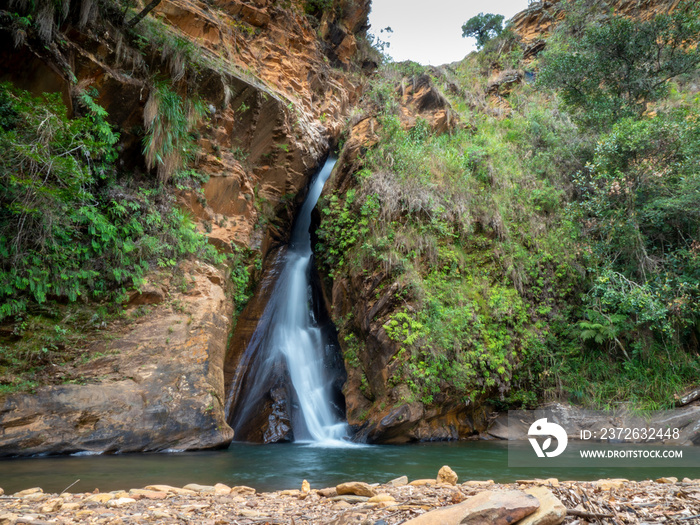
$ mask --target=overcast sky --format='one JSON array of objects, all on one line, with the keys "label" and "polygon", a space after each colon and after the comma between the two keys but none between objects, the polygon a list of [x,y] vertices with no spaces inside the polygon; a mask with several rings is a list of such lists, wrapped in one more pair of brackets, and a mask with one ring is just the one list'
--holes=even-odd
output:
[{"label": "overcast sky", "polygon": [[[460,60],[475,48],[475,39],[462,37],[461,25],[479,12],[502,14],[506,20],[527,7],[529,0],[494,0],[484,1],[462,0],[373,0],[370,16],[371,32],[378,35],[381,39],[391,42],[387,53],[396,61],[411,60],[424,64],[440,65]],[[378,32],[388,26],[394,30],[392,34]]]}]

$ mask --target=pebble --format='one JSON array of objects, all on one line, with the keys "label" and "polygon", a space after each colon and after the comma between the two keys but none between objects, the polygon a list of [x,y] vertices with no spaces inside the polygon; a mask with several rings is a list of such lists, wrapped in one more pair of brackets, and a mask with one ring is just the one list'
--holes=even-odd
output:
[{"label": "pebble", "polygon": [[[316,490],[309,488],[308,494],[298,490],[258,493],[253,488],[242,486],[230,488],[223,484],[213,485],[214,492],[201,492],[163,485],[106,493],[46,494],[39,490],[32,491],[23,498],[0,497],[0,525],[36,522],[44,524],[66,525],[175,524],[212,525],[234,523],[294,523],[298,525],[315,525],[322,523],[337,525],[394,525],[416,519],[423,515],[438,518],[434,511],[452,506],[466,506],[478,495],[486,492],[503,493],[519,487],[515,484],[496,484],[491,481],[468,480],[457,487],[429,479],[410,485],[386,483],[378,487],[353,481],[354,488],[361,486],[375,492],[372,496],[339,493],[332,487]],[[520,488],[540,501],[540,512],[533,514],[527,523],[531,525],[547,525],[560,520],[566,507],[574,508],[580,503],[571,499],[583,497],[622,509],[625,505],[641,509],[648,523],[660,523],[665,519],[700,515],[700,486],[696,486],[698,480],[684,482],[683,489],[689,496],[683,499],[676,498],[679,485],[649,481],[603,480],[596,482],[560,482],[561,488],[554,487],[551,480],[529,480]],[[600,486],[620,486],[613,499]],[[33,493],[45,499],[40,502],[27,500]],[[418,523],[426,523],[422,518]]]}]

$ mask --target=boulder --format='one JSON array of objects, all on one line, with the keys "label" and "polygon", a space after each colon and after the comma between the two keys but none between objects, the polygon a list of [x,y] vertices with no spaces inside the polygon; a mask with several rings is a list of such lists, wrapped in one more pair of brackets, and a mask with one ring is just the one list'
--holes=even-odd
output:
[{"label": "boulder", "polygon": [[226,423],[223,404],[220,400],[224,399],[223,366],[228,332],[232,324],[233,305],[222,284],[215,284],[209,277],[218,274],[224,283],[224,272],[206,263],[186,261],[180,268],[187,276],[189,287],[187,293],[171,289],[173,300],[179,301],[179,308],[173,310],[166,304],[160,305],[142,321],[131,325],[113,338],[108,337],[91,351],[111,354],[107,357],[78,364],[74,373],[86,378],[87,384],[63,384],[40,387],[35,393],[15,393],[0,398],[0,456],[30,456],[44,453],[63,454],[80,451],[116,453],[219,448],[229,445],[234,433]]},{"label": "boulder", "polygon": [[334,497],[338,495],[337,491],[335,487],[329,487],[331,488],[326,488],[320,489],[316,491],[318,495],[324,497],[329,498]]},{"label": "boulder", "polygon": [[214,484],[215,494],[220,495],[229,495],[231,492],[231,487],[221,483]]},{"label": "boulder", "polygon": [[29,495],[39,493],[43,493],[42,489],[38,487],[33,487],[35,488],[31,488],[20,491],[13,494],[13,497],[20,498],[22,498]]},{"label": "boulder", "polygon": [[451,485],[456,485],[458,480],[458,476],[449,466],[445,465],[439,469],[437,477],[437,483],[445,483]]},{"label": "boulder", "polygon": [[352,482],[342,483],[336,486],[336,490],[339,495],[352,495],[368,497],[374,497],[377,493],[371,486],[366,483],[362,482],[357,482]]},{"label": "boulder", "polygon": [[540,507],[537,511],[518,523],[518,525],[557,525],[563,522],[567,513],[567,509],[557,497],[553,493],[543,486],[538,486],[525,490],[526,493],[536,497],[540,503]]},{"label": "boulder", "polygon": [[484,491],[473,497],[468,499],[461,503],[429,512],[406,522],[405,525],[510,525],[534,513],[540,506],[538,498],[520,491]]},{"label": "boulder", "polygon": [[398,487],[407,485],[408,484],[408,480],[407,476],[402,476],[397,478],[396,478],[388,482],[388,485],[390,485],[394,487]]}]

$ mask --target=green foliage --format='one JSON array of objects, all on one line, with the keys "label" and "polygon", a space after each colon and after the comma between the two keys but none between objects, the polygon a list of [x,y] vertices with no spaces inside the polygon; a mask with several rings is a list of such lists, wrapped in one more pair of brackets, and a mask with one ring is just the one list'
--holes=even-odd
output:
[{"label": "green foliage", "polygon": [[[546,139],[558,148],[566,147],[556,133],[561,129],[576,131],[568,122],[558,122],[554,113],[539,113],[540,129],[532,130],[523,116],[506,121],[484,118],[476,121],[476,130],[455,130],[451,134],[435,135],[427,121],[419,119],[407,130],[397,117],[398,78],[393,85],[390,80],[374,79],[374,90],[367,95],[377,112],[379,143],[364,154],[363,168],[355,174],[356,185],[344,195],[329,196],[323,202],[317,254],[333,276],[383,283],[376,288],[376,301],[394,305],[380,320],[390,340],[395,341],[397,352],[390,365],[391,383],[408,385],[412,397],[427,403],[495,399],[507,406],[532,406],[543,383],[529,371],[554,344],[552,334],[565,325],[570,313],[565,301],[575,294],[579,277],[573,265],[575,232],[561,214],[565,193],[545,176],[537,180],[523,160],[547,127],[553,135]],[[389,66],[388,79],[395,78],[397,68]],[[558,329],[547,326],[556,320]]]},{"label": "green foliage", "polygon": [[254,276],[257,271],[261,270],[262,260],[259,252],[235,246],[233,254],[229,255],[228,265],[231,270],[231,277],[234,287],[233,298],[237,314],[243,310],[252,296],[255,288],[255,281]]},{"label": "green foliage", "polygon": [[333,0],[304,0],[304,9],[306,13],[311,15],[318,16],[329,10],[333,7]]},{"label": "green foliage", "polygon": [[4,83],[0,88],[0,100],[10,100],[16,119],[11,129],[2,128],[0,136],[0,318],[22,313],[30,302],[42,304],[52,297],[62,297],[74,302],[80,297],[105,297],[139,285],[149,268],[174,266],[179,258],[193,253],[214,260],[221,260],[215,251],[195,229],[189,218],[172,206],[173,200],[162,188],[138,187],[117,179],[113,163],[117,155],[115,148],[118,137],[106,122],[106,112],[86,93],[82,95],[84,116],[69,120],[59,95],[46,95],[37,99]]},{"label": "green foliage", "polygon": [[583,338],[592,327],[587,323],[602,325],[598,332],[607,332],[605,339],[616,342],[609,351],[621,352],[627,360],[632,358],[626,348],[648,330],[655,337],[646,344],[683,345],[695,339],[700,318],[700,264],[697,239],[700,232],[700,174],[697,167],[700,161],[700,107],[689,110],[676,110],[647,119],[625,119],[616,124],[611,132],[601,138],[586,172],[575,179],[583,198],[572,211],[584,224],[592,243],[592,263],[599,263],[591,269],[593,286],[584,300],[587,320],[581,323]]},{"label": "green foliage", "polygon": [[165,183],[173,173],[184,168],[195,149],[195,142],[191,133],[196,123],[205,114],[205,107],[202,100],[183,98],[175,92],[166,81],[157,81],[153,86],[144,110],[144,124],[146,131],[144,139],[144,151],[147,167],[151,169],[156,167],[159,180]]},{"label": "green foliage", "polygon": [[503,24],[504,16],[488,13],[481,13],[471,18],[462,25],[462,37],[474,37],[476,41],[477,50],[483,48],[491,39],[500,35],[503,30]]},{"label": "green foliage", "polygon": [[[700,7],[694,2],[685,1],[671,14],[661,14],[648,21],[633,20],[622,16],[613,16],[584,23],[582,28],[573,22],[561,24],[558,31],[558,39],[551,40],[541,59],[543,65],[537,79],[542,85],[559,89],[564,104],[583,126],[605,129],[621,118],[641,115],[647,107],[648,103],[659,99],[667,93],[669,79],[694,71],[700,64],[700,53],[697,44],[700,34]],[[581,34],[572,34],[574,29]],[[575,20],[579,19],[567,12]]]}]

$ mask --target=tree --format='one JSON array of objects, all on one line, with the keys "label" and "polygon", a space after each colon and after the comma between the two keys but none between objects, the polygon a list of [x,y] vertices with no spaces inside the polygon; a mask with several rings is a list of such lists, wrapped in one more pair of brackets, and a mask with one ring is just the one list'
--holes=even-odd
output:
[{"label": "tree", "polygon": [[661,14],[648,21],[633,20],[618,15],[585,24],[579,35],[568,34],[564,24],[543,55],[539,79],[541,85],[558,88],[564,104],[582,125],[605,130],[621,118],[640,115],[646,110],[648,103],[659,99],[666,93],[668,80],[696,70],[700,64],[700,52],[696,46],[700,33],[700,7],[684,0],[672,14]]},{"label": "tree", "polygon": [[501,34],[503,30],[503,24],[504,16],[502,15],[480,13],[470,19],[462,25],[462,37],[475,37],[477,49],[481,49],[489,40]]}]

